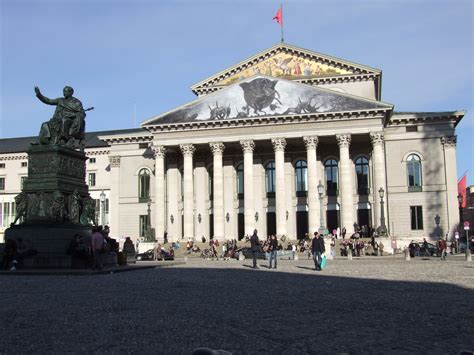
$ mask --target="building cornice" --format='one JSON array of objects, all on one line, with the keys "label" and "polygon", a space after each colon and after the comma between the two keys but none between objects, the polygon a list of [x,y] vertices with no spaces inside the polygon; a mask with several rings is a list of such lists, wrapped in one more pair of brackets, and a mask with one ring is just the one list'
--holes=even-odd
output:
[{"label": "building cornice", "polygon": [[269,124],[276,125],[280,125],[312,122],[336,120],[383,118],[385,120],[391,114],[392,108],[377,108],[375,109],[369,109],[353,111],[330,112],[290,115],[292,116],[284,115],[260,116],[255,117],[225,120],[206,120],[165,124],[161,123],[156,125],[149,125],[144,127],[153,133],[158,132],[183,131],[191,130],[222,129],[229,128],[246,127],[265,126]]},{"label": "building cornice", "polygon": [[86,156],[93,156],[104,155],[108,155],[110,151],[110,149],[92,150],[87,150],[87,148],[85,152]]},{"label": "building cornice", "polygon": [[436,123],[440,121],[448,121],[452,123],[456,126],[461,121],[465,114],[465,111],[453,111],[449,112],[394,112],[391,118],[387,122],[387,126],[394,126],[407,125],[419,123]]},{"label": "building cornice", "polygon": [[14,154],[4,155],[0,155],[0,161],[17,160],[26,160],[28,159],[28,155],[24,153],[19,153],[21,154]]},{"label": "building cornice", "polygon": [[142,134],[138,135],[115,135],[99,136],[98,138],[103,141],[110,145],[115,144],[119,144],[142,143],[151,143],[153,139],[154,138],[150,135],[145,135]]},{"label": "building cornice", "polygon": [[[331,84],[342,83],[358,82],[369,81],[375,81],[381,76],[378,74],[369,73],[367,74],[358,74],[342,75],[322,77],[304,79],[300,79],[290,80],[292,81],[313,86],[318,86]],[[229,87],[226,85],[217,85],[210,87],[205,87],[196,89],[195,93],[199,96],[206,95],[224,88]]]}]

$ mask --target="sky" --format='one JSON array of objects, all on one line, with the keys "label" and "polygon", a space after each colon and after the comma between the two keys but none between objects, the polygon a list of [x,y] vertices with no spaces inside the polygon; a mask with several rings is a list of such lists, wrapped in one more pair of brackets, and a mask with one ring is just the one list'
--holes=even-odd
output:
[{"label": "sky", "polygon": [[[0,138],[36,136],[42,123],[51,117],[53,108],[39,102],[34,95],[34,86],[39,86],[44,95],[51,98],[60,97],[64,86],[70,84],[85,107],[96,107],[87,116],[87,132],[139,127],[141,122],[195,99],[190,86],[280,42],[280,28],[273,19],[281,1],[259,0],[179,0],[0,0]],[[474,0],[288,0],[283,2],[284,38],[289,44],[380,69],[383,73],[382,101],[395,105],[395,111],[444,111],[467,110],[466,115],[457,127],[457,173],[459,178],[468,169],[468,185],[474,184],[474,125],[472,107],[474,99],[473,34]]]}]

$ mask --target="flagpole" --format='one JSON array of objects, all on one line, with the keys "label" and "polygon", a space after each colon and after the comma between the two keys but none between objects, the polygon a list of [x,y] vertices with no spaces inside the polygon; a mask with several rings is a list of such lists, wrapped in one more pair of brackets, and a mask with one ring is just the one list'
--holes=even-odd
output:
[{"label": "flagpole", "polygon": [[283,16],[282,5],[281,3],[280,10],[282,15],[281,16],[281,40],[282,44],[284,42],[283,29]]}]

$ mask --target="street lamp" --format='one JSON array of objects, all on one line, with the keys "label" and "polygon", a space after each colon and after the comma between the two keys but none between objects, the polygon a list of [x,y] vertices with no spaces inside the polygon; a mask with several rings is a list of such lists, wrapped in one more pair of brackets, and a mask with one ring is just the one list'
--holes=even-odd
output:
[{"label": "street lamp", "polygon": [[385,190],[381,187],[379,190],[380,202],[380,225],[378,229],[378,235],[381,236],[386,236],[387,232],[387,229],[385,225],[384,208],[384,203],[383,199]]},{"label": "street lamp", "polygon": [[439,228],[440,222],[440,216],[437,214],[434,219],[435,221],[436,227],[436,231],[438,239],[438,243],[441,235]]},{"label": "street lamp", "polygon": [[146,238],[148,242],[152,241],[151,224],[151,201],[152,200],[148,199],[147,204],[147,216],[148,216],[147,220],[146,233]]},{"label": "street lamp", "polygon": [[100,196],[100,218],[101,222],[100,225],[104,225],[105,223],[105,206],[106,196],[103,190],[102,189]]},{"label": "street lamp", "polygon": [[319,195],[320,205],[320,225],[319,232],[320,234],[324,234],[326,229],[324,220],[323,211],[323,201],[324,185],[322,185],[321,180],[319,180],[319,184],[317,186],[317,190]]},{"label": "street lamp", "polygon": [[459,226],[461,226],[463,223],[463,196],[460,192],[457,197],[458,201],[459,212],[460,220]]}]

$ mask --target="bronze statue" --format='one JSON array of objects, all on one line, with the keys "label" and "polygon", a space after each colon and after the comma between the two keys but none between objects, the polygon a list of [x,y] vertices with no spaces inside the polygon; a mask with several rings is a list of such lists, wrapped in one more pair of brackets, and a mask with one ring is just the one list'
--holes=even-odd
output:
[{"label": "bronze statue", "polygon": [[11,225],[11,226],[15,225],[17,221],[23,217],[24,218],[26,217],[27,209],[27,195],[25,192],[21,192],[21,193],[16,196],[15,195],[16,211],[16,215],[15,219]]},{"label": "bronze statue", "polygon": [[73,88],[69,86],[65,86],[63,90],[64,98],[50,99],[42,95],[39,88],[35,86],[35,92],[38,99],[45,104],[57,106],[53,116],[49,121],[43,123],[40,130],[39,141],[32,144],[55,145],[62,144],[74,148],[79,148],[82,152],[84,148],[85,120],[86,112],[93,109],[93,107],[84,110],[81,101],[72,96],[74,92]]}]

